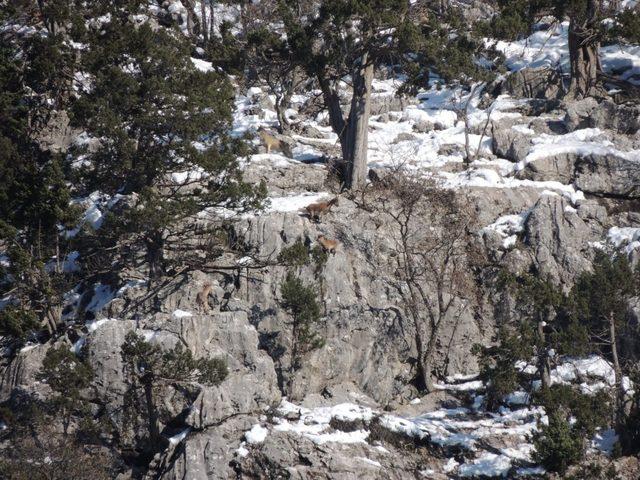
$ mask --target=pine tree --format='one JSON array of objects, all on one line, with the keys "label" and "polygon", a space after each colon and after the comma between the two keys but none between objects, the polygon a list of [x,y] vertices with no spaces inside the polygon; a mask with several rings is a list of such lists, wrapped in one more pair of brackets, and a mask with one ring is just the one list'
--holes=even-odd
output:
[{"label": "pine tree", "polygon": [[560,412],[549,412],[549,421],[548,425],[541,425],[540,430],[533,435],[533,443],[535,447],[534,459],[548,470],[553,472],[557,472],[561,474],[565,473],[569,466],[577,462],[583,458],[585,449],[584,438],[575,428],[570,425],[568,419]]},{"label": "pine tree", "polygon": [[[316,79],[321,90],[325,106],[328,111],[332,129],[339,137],[345,170],[344,175],[346,188],[358,190],[364,186],[367,173],[367,149],[368,125],[374,68],[388,55],[394,45],[393,31],[406,20],[408,3],[402,0],[380,0],[370,1],[348,0],[323,0],[319,5],[316,15],[301,15],[299,2],[279,2],[279,11],[284,22],[288,45],[294,62],[302,67],[309,77]],[[350,74],[352,97],[348,115],[344,116],[341,109],[339,83]]]},{"label": "pine tree", "polygon": [[[229,136],[233,103],[233,89],[226,75],[216,70],[204,72],[195,68],[190,57],[190,44],[179,32],[165,28],[154,29],[149,23],[137,25],[131,20],[143,1],[104,3],[104,13],[110,14],[110,21],[89,33],[89,50],[83,57],[83,67],[91,77],[91,86],[82,92],[74,108],[74,122],[100,141],[96,151],[88,153],[86,165],[79,173],[82,186],[87,192],[97,188],[111,195],[120,194],[134,198],[134,206],[121,215],[111,217],[99,242],[101,248],[134,252],[144,248],[152,280],[162,275],[173,261],[175,267],[203,260],[196,255],[189,255],[190,247],[184,240],[197,227],[189,219],[206,207],[249,208],[257,206],[265,188],[255,189],[244,182],[236,159],[245,152],[243,143]],[[183,172],[183,179],[172,179],[171,172]],[[107,259],[107,269],[113,259]]]},{"label": "pine tree", "polygon": [[167,441],[160,433],[160,420],[157,402],[160,389],[172,384],[184,387],[197,383],[212,386],[219,385],[226,377],[228,373],[227,365],[224,359],[218,357],[212,358],[194,358],[192,353],[181,344],[169,350],[164,350],[159,346],[145,341],[144,337],[130,330],[125,337],[125,341],[121,347],[121,354],[129,389],[126,395],[128,417],[139,415],[143,416],[147,422],[148,437],[143,449],[151,453],[158,451]]},{"label": "pine tree", "polygon": [[93,370],[73,353],[66,344],[48,350],[37,378],[48,384],[56,394],[51,400],[54,407],[60,413],[63,422],[64,434],[67,435],[72,416],[77,413],[86,414],[87,403],[82,397],[82,391],[90,386],[93,379]]},{"label": "pine tree", "polygon": [[638,294],[638,272],[633,272],[625,255],[619,254],[612,257],[599,251],[594,262],[593,272],[587,272],[579,277],[570,294],[571,302],[570,315],[585,328],[588,333],[593,352],[601,354],[611,361],[614,372],[616,407],[615,411],[616,417],[615,421],[616,427],[620,429],[627,413],[625,388],[623,382],[623,374],[630,368],[629,362],[634,356],[640,342],[638,335],[628,321],[629,300]]},{"label": "pine tree", "polygon": [[323,345],[323,340],[315,330],[320,319],[320,307],[317,301],[317,295],[313,288],[305,285],[299,277],[289,272],[281,286],[282,306],[290,312],[292,318],[291,325],[291,372],[300,368],[303,356],[309,352]]},{"label": "pine tree", "polygon": [[68,246],[60,236],[60,228],[73,222],[75,218],[75,211],[69,204],[71,198],[61,156],[42,149],[38,141],[40,130],[46,125],[53,110],[63,106],[71,85],[65,78],[73,62],[61,38],[56,36],[12,37],[8,35],[0,46],[0,178],[0,243],[4,247],[6,258],[0,270],[0,294],[10,292],[9,305],[0,312],[0,333],[21,340],[44,327],[52,334],[60,322],[62,294],[68,290],[68,281],[63,278],[60,263]]}]

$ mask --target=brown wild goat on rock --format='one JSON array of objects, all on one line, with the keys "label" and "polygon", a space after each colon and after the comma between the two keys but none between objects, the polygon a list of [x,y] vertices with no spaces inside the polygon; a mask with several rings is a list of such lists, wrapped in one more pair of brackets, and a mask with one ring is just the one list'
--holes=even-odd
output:
[{"label": "brown wild goat on rock", "polygon": [[338,246],[338,242],[335,240],[329,239],[327,238],[323,235],[319,235],[317,238],[318,243],[321,245],[324,251],[333,254],[331,255],[335,255],[337,246]]},{"label": "brown wild goat on rock", "polygon": [[304,207],[305,212],[308,214],[309,218],[317,223],[320,221],[320,217],[326,214],[331,208],[333,206],[338,204],[338,197],[336,197],[331,200],[327,202],[321,202],[313,203]]},{"label": "brown wild goat on rock", "polygon": [[204,283],[202,290],[198,292],[196,299],[197,304],[205,313],[209,313],[209,307],[208,298],[211,291],[213,287],[210,283]]}]

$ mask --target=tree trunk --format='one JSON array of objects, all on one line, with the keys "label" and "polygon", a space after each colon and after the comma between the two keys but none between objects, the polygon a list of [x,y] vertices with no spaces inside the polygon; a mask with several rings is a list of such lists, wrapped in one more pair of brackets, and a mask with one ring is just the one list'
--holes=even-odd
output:
[{"label": "tree trunk", "polygon": [[195,12],[193,0],[184,0],[183,4],[187,10],[187,29],[190,36],[197,35],[201,34],[201,27],[200,22]]},{"label": "tree trunk", "polygon": [[587,97],[596,93],[598,73],[602,71],[599,55],[599,42],[594,32],[597,28],[597,9],[594,0],[590,0],[588,8],[588,19],[581,24],[577,18],[572,18],[570,22],[568,37],[571,71],[571,81],[569,94],[578,99]]},{"label": "tree trunk", "polygon": [[363,188],[366,182],[367,168],[368,129],[370,110],[371,87],[374,70],[373,64],[369,62],[369,57],[366,52],[362,57],[360,63],[354,71],[353,80],[353,92],[345,139],[345,143],[343,147],[344,159],[346,166],[346,188],[353,190],[358,190]]},{"label": "tree trunk", "polygon": [[214,2],[213,0],[209,0],[209,10],[210,14],[209,19],[209,39],[213,39],[215,35],[215,23],[214,6]]},{"label": "tree trunk", "polygon": [[147,409],[148,423],[151,445],[153,450],[157,450],[160,442],[160,434],[157,415],[153,398],[153,381],[147,378],[143,378],[142,381],[144,387],[145,397],[145,401]]},{"label": "tree trunk", "polygon": [[294,318],[292,326],[291,352],[291,356],[289,370],[289,375],[287,383],[287,392],[290,397],[293,395],[293,387],[294,375],[298,368],[299,347],[298,336],[299,335],[298,330],[299,325],[298,324],[297,319]]},{"label": "tree trunk", "polygon": [[206,6],[206,1],[202,0],[200,4],[202,28],[202,33],[205,44],[208,40],[208,36],[209,30],[207,23]]},{"label": "tree trunk", "polygon": [[625,418],[624,405],[625,396],[624,389],[622,382],[622,370],[620,364],[617,347],[617,336],[616,331],[615,318],[613,314],[609,314],[609,331],[610,338],[615,380],[616,397],[615,414],[615,422],[616,428],[622,424]]},{"label": "tree trunk", "polygon": [[337,91],[323,75],[316,75],[323,95],[323,102],[328,111],[329,121],[333,131],[338,135],[342,150],[343,158],[345,158],[344,141],[345,136],[346,124],[341,108],[339,95]]},{"label": "tree trunk", "polygon": [[432,374],[433,366],[433,359],[437,338],[438,338],[439,328],[436,328],[430,335],[429,341],[425,353],[422,368],[423,380],[426,392],[429,393],[435,391],[435,386]]},{"label": "tree trunk", "polygon": [[551,385],[550,374],[550,367],[549,354],[546,345],[546,340],[544,330],[545,322],[540,321],[538,324],[538,340],[539,344],[538,355],[538,367],[540,375],[542,388],[543,391],[548,389]]},{"label": "tree trunk", "polygon": [[148,264],[149,272],[149,278],[148,289],[151,290],[153,283],[164,274],[164,239],[161,232],[153,232],[145,239],[146,255],[146,260]]}]

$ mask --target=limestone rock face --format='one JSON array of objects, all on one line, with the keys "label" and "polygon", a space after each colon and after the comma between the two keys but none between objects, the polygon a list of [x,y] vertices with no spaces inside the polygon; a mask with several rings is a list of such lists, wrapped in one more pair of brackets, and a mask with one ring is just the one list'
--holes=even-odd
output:
[{"label": "limestone rock face", "polygon": [[190,433],[184,442],[174,448],[173,452],[165,453],[162,460],[166,463],[170,463],[168,468],[162,469],[158,472],[151,472],[147,475],[146,479],[159,478],[166,480],[179,480],[183,479],[198,480],[226,480],[230,478],[236,478],[233,466],[231,464],[237,456],[236,451],[240,445],[243,432],[250,429],[252,424],[257,423],[257,417],[237,416],[219,425],[213,426],[202,431]]},{"label": "limestone rock face", "polygon": [[631,135],[636,133],[640,128],[640,108],[636,105],[618,105],[609,99],[599,103],[596,99],[590,97],[579,101],[570,102],[565,106],[566,112],[564,119],[564,123],[568,131],[572,131],[584,128],[594,128],[609,129],[618,133]]},{"label": "limestone rock face", "polygon": [[576,188],[588,194],[635,199],[640,197],[640,162],[629,155],[624,156],[613,153],[592,153],[583,155],[573,152],[567,152],[542,158],[526,164],[525,168],[518,174],[519,177],[538,181],[559,181],[565,184],[574,184]]},{"label": "limestone rock face", "polygon": [[632,199],[640,198],[640,158],[636,159],[625,158],[613,154],[609,155],[589,155],[581,158],[575,165],[575,186],[583,191],[599,195],[621,197]]},{"label": "limestone rock face", "polygon": [[590,268],[590,262],[588,257],[589,247],[588,242],[597,239],[590,228],[570,206],[566,199],[557,195],[543,195],[534,206],[525,223],[525,242],[530,246],[537,266],[543,275],[548,275],[557,283],[570,283],[576,275]]},{"label": "limestone rock face", "polygon": [[[298,400],[338,384],[352,382],[367,395],[384,404],[399,396],[409,398],[411,390],[410,384],[415,372],[412,359],[416,356],[411,324],[402,315],[402,302],[393,283],[393,258],[395,246],[390,224],[381,219],[379,213],[366,211],[342,197],[339,204],[317,225],[297,213],[277,213],[246,219],[235,226],[235,235],[260,256],[275,258],[278,253],[298,240],[312,245],[319,234],[338,240],[339,246],[335,255],[330,254],[318,280],[314,273],[314,264],[296,270],[305,283],[317,287],[324,315],[322,322],[317,328],[326,343],[323,347],[308,354],[301,368],[292,375],[289,370],[290,317],[279,304],[280,286],[286,275],[287,268],[273,266],[264,271],[254,271],[239,287],[238,294],[246,305],[250,305],[249,318],[260,333],[262,344],[274,359],[292,398]],[[446,321],[437,355],[439,365],[444,369],[444,357],[449,354],[448,368],[450,372],[472,372],[477,366],[469,351],[475,339],[490,335],[491,318],[476,319],[470,307],[458,320],[451,318]]]},{"label": "limestone rock face", "polygon": [[104,323],[95,330],[87,335],[85,347],[87,358],[95,374],[95,383],[98,390],[101,395],[118,405],[122,404],[122,397],[126,389],[122,364],[121,347],[125,340],[126,333],[136,327],[133,321],[103,320]]},{"label": "limestone rock face", "polygon": [[14,390],[26,390],[30,392],[36,392],[40,389],[39,382],[36,381],[36,376],[41,367],[44,358],[49,347],[48,345],[38,345],[36,346],[29,346],[22,349],[11,362],[2,372],[0,379],[0,401],[3,402],[10,398]]},{"label": "limestone rock face", "polygon": [[540,68],[524,68],[510,75],[502,85],[503,92],[517,98],[528,98],[551,99],[557,98],[561,93],[561,78],[555,70],[545,67]]}]

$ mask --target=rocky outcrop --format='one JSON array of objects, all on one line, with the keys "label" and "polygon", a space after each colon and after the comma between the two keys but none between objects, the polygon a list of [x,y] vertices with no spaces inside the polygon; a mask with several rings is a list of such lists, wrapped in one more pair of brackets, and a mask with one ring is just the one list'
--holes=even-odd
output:
[{"label": "rocky outcrop", "polygon": [[50,346],[48,345],[36,345],[25,347],[19,351],[7,366],[3,369],[0,381],[0,403],[9,399],[15,390],[25,390],[31,392],[37,392],[41,390],[43,386],[39,384],[36,377],[42,365],[42,362]]},{"label": "rocky outcrop", "polygon": [[568,152],[549,156],[527,163],[524,169],[518,173],[518,177],[539,181],[559,181],[565,184],[573,184],[579,189],[589,194],[633,199],[640,198],[640,159],[634,159],[631,154],[624,155],[612,152],[608,153],[591,153],[583,155],[576,152]]},{"label": "rocky outcrop", "polygon": [[607,100],[600,102],[590,97],[580,101],[568,102],[565,106],[566,113],[564,119],[564,123],[568,131],[572,131],[585,128],[594,128],[609,129],[618,133],[630,135],[635,134],[640,128],[640,107],[637,105],[618,105],[611,100]]},{"label": "rocky outcrop", "polygon": [[525,68],[511,74],[507,78],[502,84],[501,90],[503,94],[508,94],[516,98],[554,99],[559,97],[562,93],[561,87],[562,83],[561,77],[556,70],[545,67],[540,68]]},{"label": "rocky outcrop", "polygon": [[54,153],[66,152],[71,145],[74,139],[81,132],[71,127],[69,117],[66,111],[55,111],[51,113],[46,125],[39,132],[36,140],[42,150]]},{"label": "rocky outcrop", "polygon": [[535,264],[542,275],[547,276],[556,283],[571,285],[575,277],[582,272],[589,269],[591,264],[589,260],[591,249],[589,242],[600,238],[582,218],[566,199],[556,194],[542,195],[532,209],[526,221],[524,234],[525,242],[531,250]]},{"label": "rocky outcrop", "polygon": [[531,141],[535,136],[535,132],[531,131],[523,126],[508,128],[501,128],[494,125],[492,129],[492,147],[493,151],[498,157],[507,159],[513,162],[519,162],[525,159],[531,147]]},{"label": "rocky outcrop", "polygon": [[[323,347],[309,354],[298,371],[290,375],[288,349],[281,349],[290,343],[290,319],[279,303],[281,284],[288,269],[274,266],[264,271],[252,271],[246,281],[242,280],[238,292],[263,340],[263,345],[277,362],[285,383],[290,385],[289,395],[296,400],[344,382],[353,382],[361,390],[383,405],[396,398],[409,398],[412,393],[411,381],[415,373],[413,362],[416,354],[410,322],[402,318],[402,304],[394,287],[392,225],[381,218],[379,212],[369,212],[341,197],[339,205],[318,225],[297,213],[278,213],[249,218],[235,225],[235,235],[257,255],[266,258],[275,258],[282,249],[292,245],[297,239],[311,244],[320,233],[338,240],[339,246],[335,256],[330,256],[318,275],[315,264],[296,269],[305,284],[317,286],[325,316],[318,328],[326,342]],[[469,373],[477,368],[476,359],[468,353],[475,339],[484,338],[491,330],[490,319],[477,319],[470,308],[457,321],[447,320],[438,349],[438,366],[445,369],[444,358],[448,356],[447,372]]]},{"label": "rocky outcrop", "polygon": [[575,164],[575,186],[581,190],[598,195],[621,197],[631,199],[640,198],[640,153],[637,159],[626,158],[613,154],[608,155],[589,155],[581,158]]}]

